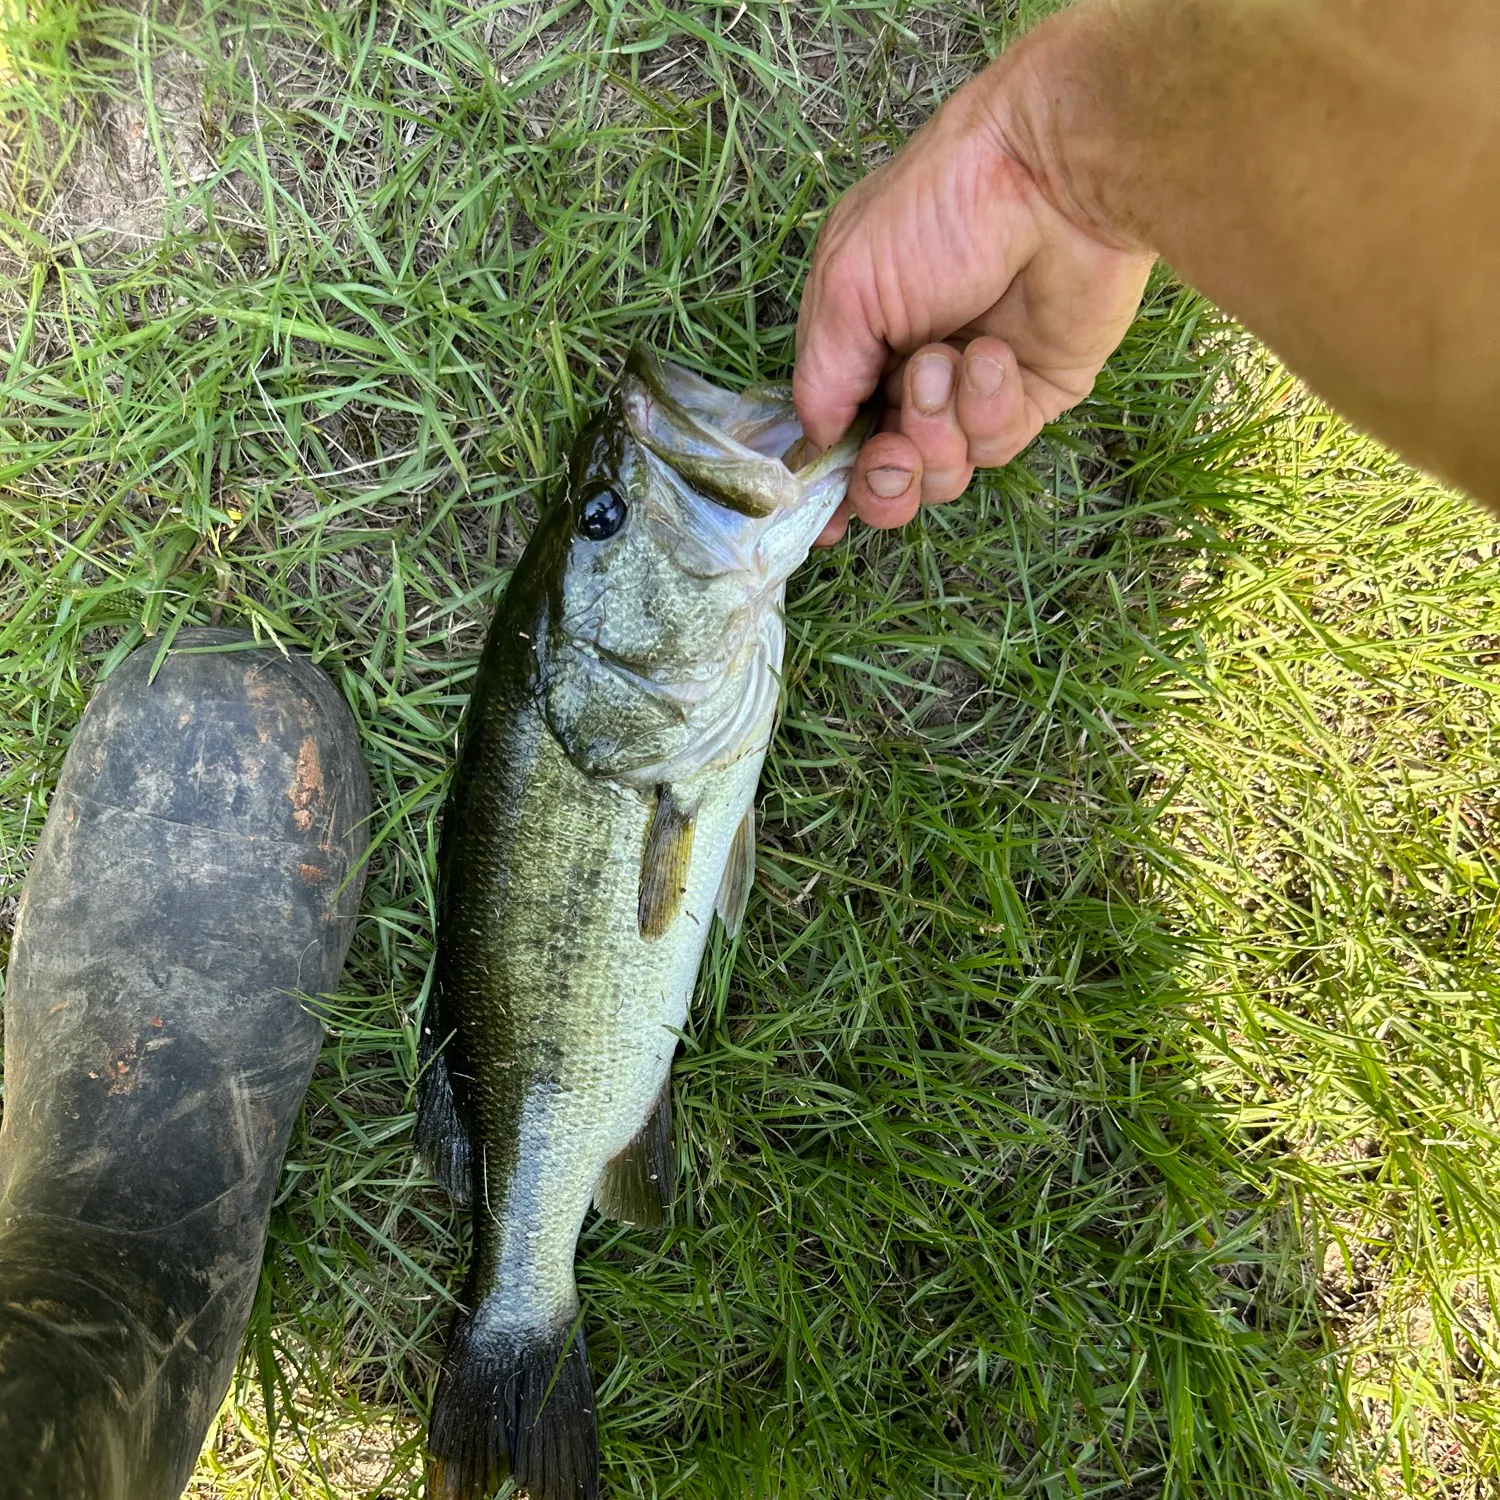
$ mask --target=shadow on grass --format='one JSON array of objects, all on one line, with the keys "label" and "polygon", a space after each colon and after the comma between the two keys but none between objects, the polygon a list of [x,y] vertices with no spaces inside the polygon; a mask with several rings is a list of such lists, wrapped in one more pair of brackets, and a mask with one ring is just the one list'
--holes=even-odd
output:
[{"label": "shadow on grass", "polygon": [[761,906],[736,952],[716,952],[677,1076],[692,1198],[665,1251],[632,1236],[601,1237],[583,1275],[596,1300],[632,1313],[594,1333],[596,1359],[621,1371],[610,1400],[614,1461],[644,1475],[709,1454],[684,1493],[728,1493],[737,1452],[761,1455],[767,1493],[1297,1495],[1317,1489],[1337,1406],[1313,1298],[1312,1257],[1269,1186],[1267,1165],[1197,1078],[1205,1039],[1183,986],[1184,942],[1153,891],[1172,854],[1153,821],[1170,788],[1150,757],[1154,722],[1194,673],[1190,575],[1223,544],[1212,521],[1241,434],[1208,421],[1215,371],[1194,348],[1200,309],[1163,289],[1086,414],[959,509],[928,514],[915,538],[873,539],[805,574],[795,599],[788,710],[764,789]]}]

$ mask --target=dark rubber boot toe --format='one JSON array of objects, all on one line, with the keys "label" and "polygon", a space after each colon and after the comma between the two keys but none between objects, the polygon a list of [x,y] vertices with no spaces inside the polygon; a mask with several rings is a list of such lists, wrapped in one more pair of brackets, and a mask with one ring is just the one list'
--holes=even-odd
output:
[{"label": "dark rubber boot toe", "polygon": [[66,759],[22,898],[5,992],[5,1101],[0,1154],[0,1500],[172,1500],[181,1493],[232,1374],[257,1282],[277,1175],[322,1037],[305,999],[336,987],[357,912],[369,790],[350,713],[324,674],[305,659],[267,648],[204,652],[245,639],[235,631],[183,631],[152,682],[155,646],[142,647],[95,694]]}]

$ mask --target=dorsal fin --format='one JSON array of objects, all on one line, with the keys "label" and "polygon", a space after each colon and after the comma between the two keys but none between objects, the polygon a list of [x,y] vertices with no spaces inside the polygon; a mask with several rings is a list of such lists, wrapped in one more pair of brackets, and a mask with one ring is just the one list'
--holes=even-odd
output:
[{"label": "dorsal fin", "polygon": [[595,1193],[595,1202],[600,1212],[620,1222],[650,1226],[662,1225],[675,1192],[676,1164],[669,1078],[639,1134],[606,1165]]},{"label": "dorsal fin", "polygon": [[754,880],[756,852],[755,847],[755,809],[752,802],[737,828],[733,838],[715,904],[716,910],[730,936],[737,935],[743,920],[750,889]]},{"label": "dorsal fin", "polygon": [[679,802],[669,785],[657,787],[655,810],[645,837],[640,874],[638,902],[638,930],[644,939],[653,940],[663,935],[677,916],[686,890],[693,846],[697,809]]}]

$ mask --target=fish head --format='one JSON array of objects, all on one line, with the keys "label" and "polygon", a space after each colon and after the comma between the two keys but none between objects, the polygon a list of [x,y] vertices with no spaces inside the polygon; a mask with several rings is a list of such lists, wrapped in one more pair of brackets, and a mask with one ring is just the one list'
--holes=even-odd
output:
[{"label": "fish head", "polygon": [[774,718],[784,634],[781,612],[786,584],[843,498],[863,430],[853,431],[825,454],[801,463],[802,433],[786,386],[761,386],[734,395],[637,347],[603,410],[581,435],[572,454],[558,535],[550,551],[556,569],[540,677],[542,705],[554,734],[580,770],[645,786],[681,779],[763,749]]}]

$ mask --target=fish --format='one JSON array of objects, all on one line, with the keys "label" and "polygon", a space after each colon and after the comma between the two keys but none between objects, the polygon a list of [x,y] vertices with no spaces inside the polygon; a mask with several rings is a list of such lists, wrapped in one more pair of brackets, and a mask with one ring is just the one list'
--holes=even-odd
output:
[{"label": "fish", "polygon": [[561,493],[544,511],[497,605],[474,681],[439,838],[436,964],[422,1025],[416,1145],[428,1169],[473,1216],[473,1257],[437,1382],[428,1430],[428,1494],[435,1500],[483,1500],[509,1478],[533,1500],[595,1500],[599,1481],[597,1425],[574,1270],[577,1241],[590,1206],[619,1222],[663,1225],[677,1180],[669,1072],[714,916],[736,933],[754,877],[756,788],[778,714],[786,584],[845,495],[864,421],[824,453],[806,442],[786,386],[757,386],[733,394],[637,345],[600,412],[576,438]]}]

